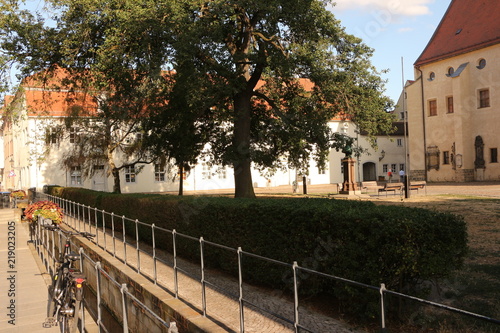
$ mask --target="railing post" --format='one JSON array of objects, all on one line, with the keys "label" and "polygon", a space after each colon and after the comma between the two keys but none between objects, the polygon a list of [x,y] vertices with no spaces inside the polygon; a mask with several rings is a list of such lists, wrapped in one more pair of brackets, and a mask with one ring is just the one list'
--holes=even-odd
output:
[{"label": "railing post", "polygon": [[76,207],[77,203],[75,201],[71,202],[73,203],[72,208],[72,222],[73,226],[74,226],[76,222],[75,218],[76,220]]},{"label": "railing post", "polygon": [[98,221],[97,208],[94,208],[95,225],[96,240],[96,244],[99,246],[99,234]]},{"label": "railing post", "polygon": [[385,299],[384,293],[386,289],[385,284],[383,283],[381,283],[380,292],[380,296],[381,314],[381,332],[387,332],[386,328],[385,319]]},{"label": "railing post", "polygon": [[102,212],[103,226],[103,236],[104,246],[104,250],[107,251],[106,242],[106,238],[105,221],[105,211],[103,208]]},{"label": "railing post", "polygon": [[101,322],[102,318],[101,307],[101,275],[100,268],[101,270],[101,265],[100,261],[95,263],[96,277],[96,281],[97,289],[96,287],[97,299],[97,322],[96,322],[98,326],[99,332],[101,332]]},{"label": "railing post", "polygon": [[[55,254],[55,236],[53,232],[50,233],[52,240],[52,251],[51,255],[52,259],[53,267],[55,267],[55,265],[57,258]],[[61,249],[62,244],[60,241],[59,251],[63,251],[62,247]],[[59,238],[61,238],[61,236],[59,233]],[[47,246],[46,248],[48,249]]]},{"label": "railing post", "polygon": [[176,231],[174,228],[172,232],[173,250],[173,260],[174,280],[174,284],[175,298],[178,298],[178,273],[177,262],[176,243]]},{"label": "railing post", "polygon": [[295,332],[298,333],[299,331],[299,307],[298,290],[297,271],[298,265],[296,261],[294,261],[293,264],[293,273],[294,293],[294,324]]},{"label": "railing post", "polygon": [[[81,313],[81,319],[80,332],[85,332],[85,309],[84,311],[85,305],[84,300],[82,300]],[[85,274],[84,270],[83,257],[84,250],[83,247],[80,247],[79,249],[80,261],[80,272],[83,274]]]},{"label": "railing post", "polygon": [[81,247],[79,248],[80,262],[80,272],[83,273],[84,273],[83,268],[83,255],[81,255],[85,252],[84,251],[83,247]]},{"label": "railing post", "polygon": [[[82,204],[78,203],[78,211],[77,215],[78,229],[80,232],[81,228],[81,215],[80,208],[83,212],[84,209]],[[76,227],[76,220],[75,222],[75,229]]]},{"label": "railing post", "polygon": [[69,211],[68,218],[69,218],[67,222],[68,225],[72,225],[70,224],[73,223],[74,216],[74,212],[73,201],[69,201],[68,206],[69,204],[68,211]]},{"label": "railing post", "polygon": [[88,209],[88,218],[89,232],[91,232],[91,207],[89,204]]},{"label": "railing post", "polygon": [[82,230],[82,225],[81,227],[82,219],[80,217],[80,204],[76,202],[76,218],[78,221],[78,230]]},{"label": "railing post", "polygon": [[128,333],[129,332],[128,327],[128,320],[127,307],[125,294],[127,290],[127,286],[126,284],[122,284],[120,291],[121,291],[122,297],[122,305],[123,325],[123,331],[124,333]]},{"label": "railing post", "polygon": [[203,244],[204,242],[203,237],[200,237],[199,241],[200,245],[200,260],[201,278],[200,283],[201,281],[202,295],[202,306],[203,316],[206,317],[206,294],[205,281],[204,260],[204,253],[203,248],[204,248]]},{"label": "railing post", "polygon": [[127,259],[126,242],[126,238],[125,221],[125,217],[126,216],[122,215],[122,230],[123,240],[122,238],[124,250],[124,262],[125,264],[127,263]]},{"label": "railing post", "polygon": [[136,219],[135,222],[136,240],[136,244],[137,260],[137,272],[140,273],[140,257],[139,240],[138,223],[138,219]]},{"label": "railing post", "polygon": [[243,291],[243,284],[242,263],[242,248],[238,247],[237,251],[238,261],[238,273],[239,295],[239,302],[240,324],[240,333],[244,333],[245,329],[244,328],[244,312]]},{"label": "railing post", "polygon": [[74,228],[75,226],[75,217],[73,211],[74,210],[72,202],[68,200],[68,211],[70,218],[71,216],[71,221],[73,225]]},{"label": "railing post", "polygon": [[[41,249],[40,251],[41,246],[40,245],[42,240],[41,235],[41,228],[39,222],[36,222],[36,230],[35,232],[37,236],[36,235],[37,240],[36,241],[36,246],[37,252],[41,257]],[[35,222],[31,222],[34,223],[35,223]]]},{"label": "railing post", "polygon": [[155,286],[157,283],[157,271],[156,252],[155,231],[155,226],[154,222],[151,226],[152,240],[152,251],[153,259],[153,275]]},{"label": "railing post", "polygon": [[85,214],[85,205],[82,205],[82,217],[83,227],[83,231],[86,232]]},{"label": "railing post", "polygon": [[114,218],[114,214],[112,211],[111,216],[112,232],[113,250],[113,255],[116,259],[116,246],[115,233]]}]

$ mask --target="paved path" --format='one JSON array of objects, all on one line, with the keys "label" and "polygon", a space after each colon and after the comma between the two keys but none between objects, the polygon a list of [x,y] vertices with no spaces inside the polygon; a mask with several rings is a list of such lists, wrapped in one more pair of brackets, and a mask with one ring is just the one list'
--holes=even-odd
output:
[{"label": "paved path", "polygon": [[[207,309],[207,317],[221,322],[228,327],[227,332],[240,332],[239,308],[238,299],[228,295],[238,295],[238,284],[237,279],[205,267],[205,279],[218,288],[207,287],[206,293]],[[267,290],[244,283],[244,299],[275,314],[293,321],[294,315],[294,304],[292,299],[278,290]],[[195,307],[201,312],[202,306],[201,298],[202,292],[200,281],[200,266],[179,258],[177,260],[178,267],[189,275],[179,272],[178,277],[178,284],[179,298]],[[266,312],[247,305],[244,310],[245,324],[245,333],[260,333],[264,332],[281,333],[294,332],[293,324],[278,319],[267,314]],[[340,321],[310,310],[301,306],[299,310],[300,322],[303,326],[316,333],[335,333],[364,332],[349,326],[344,322]],[[173,259],[170,254],[157,249],[155,254],[158,259],[156,268],[158,284],[173,293],[175,289],[174,280],[174,273],[172,267]],[[123,260],[125,252],[122,240],[118,238],[115,243],[108,232],[104,240],[102,228],[94,241],[98,240],[98,245],[106,249],[110,253]],[[142,274],[154,280],[154,265],[151,254],[152,248],[140,243],[140,270]],[[138,264],[135,238],[127,238],[126,253],[126,261],[128,265],[136,269]],[[72,218],[66,217],[64,222],[76,229],[89,231],[96,233],[95,228]],[[221,294],[220,289],[226,291]]]},{"label": "paved path", "polygon": [[[483,182],[455,183],[428,183],[426,191],[419,190],[419,192],[412,191],[411,196],[420,196],[425,194],[430,195],[448,194],[457,195],[465,195],[491,197],[496,198],[500,198],[500,181],[490,182]],[[275,187],[261,187],[255,188],[255,194],[293,194],[292,185],[284,185]],[[337,188],[335,184],[322,184],[318,185],[308,185],[307,190],[308,194],[319,194],[337,193]],[[185,191],[185,195],[204,195],[208,194],[215,195],[229,195],[234,194],[234,189],[220,189],[222,190],[189,191]],[[371,193],[370,197],[376,199],[379,195]],[[342,195],[335,195],[332,197],[346,197]],[[169,192],[169,194],[177,195],[177,192]],[[302,187],[299,187],[299,194],[302,193]],[[380,199],[384,199],[385,195],[380,195]],[[390,193],[387,197],[391,197]],[[354,198],[357,196],[350,196]]]},{"label": "paved path", "polygon": [[46,317],[47,295],[47,284],[42,274],[39,266],[31,246],[27,244],[29,237],[27,223],[21,223],[19,217],[14,215],[15,209],[0,209],[0,333],[9,333],[20,332],[24,333],[41,332],[48,333],[59,332],[59,327],[43,328],[42,324]]}]

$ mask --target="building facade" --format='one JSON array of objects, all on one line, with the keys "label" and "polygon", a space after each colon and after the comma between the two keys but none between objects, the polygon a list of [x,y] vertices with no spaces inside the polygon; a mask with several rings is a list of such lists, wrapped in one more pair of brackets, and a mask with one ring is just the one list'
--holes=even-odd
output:
[{"label": "building facade", "polygon": [[[80,97],[67,98],[64,91],[39,86],[27,80],[22,88],[4,111],[2,128],[4,144],[4,181],[2,185],[4,190],[35,188],[39,190],[45,185],[59,185],[69,187],[79,187],[108,192],[113,190],[113,179],[105,163],[93,165],[93,172],[91,176],[86,176],[78,163],[69,165],[62,163],[66,154],[73,146],[79,143],[74,132],[64,136],[56,136],[52,129],[62,125],[69,109],[75,105],[69,105],[79,100],[80,107],[97,108],[94,100],[83,101]],[[231,167],[212,165],[210,161],[200,160],[196,165],[182,175],[178,174],[177,168],[166,163],[139,164],[134,167],[126,167],[120,171],[120,185],[122,193],[151,192],[177,192],[179,187],[180,177],[183,177],[183,188],[187,191],[194,191],[218,189],[234,189],[233,169]],[[405,135],[400,129],[390,137],[385,135],[377,138],[378,150],[372,148],[367,138],[359,132],[351,121],[333,118],[329,125],[332,131],[341,133],[356,139],[355,144],[367,151],[357,159],[355,175],[357,181],[387,180],[387,171],[391,170],[396,174],[401,169],[405,169]],[[311,159],[306,182],[311,185],[322,184],[338,184],[343,182],[342,160],[345,154],[332,149],[326,168],[320,168]],[[254,187],[272,187],[286,185],[301,187],[303,178],[296,170],[279,171],[273,174],[260,172],[254,168],[252,175]],[[117,153],[114,157],[117,162],[124,157]]]},{"label": "building facade", "polygon": [[415,80],[407,83],[405,92],[409,123],[409,135],[410,171],[412,179],[424,179],[431,182],[460,182],[500,180],[500,165],[498,161],[498,150],[500,146],[500,137],[498,133],[500,126],[500,22],[497,17],[500,12],[500,2],[496,0],[453,0],[428,44],[414,65],[415,71]]}]

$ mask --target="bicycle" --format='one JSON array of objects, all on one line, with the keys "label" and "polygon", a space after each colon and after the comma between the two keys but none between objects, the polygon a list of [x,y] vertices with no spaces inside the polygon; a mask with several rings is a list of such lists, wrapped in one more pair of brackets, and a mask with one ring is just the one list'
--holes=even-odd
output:
[{"label": "bicycle", "polygon": [[78,235],[90,240],[96,235],[86,232],[80,232],[66,231],[60,228],[56,225],[45,225],[44,228],[51,231],[57,231],[66,236],[66,241],[63,250],[60,251],[60,256],[58,263],[57,272],[53,275],[51,287],[49,285],[49,297],[47,309],[47,317],[42,326],[48,328],[59,324],[61,333],[70,333],[77,332],[78,314],[81,309],[81,303],[83,299],[83,286],[86,281],[86,277],[78,270],[74,267],[73,263],[80,259],[80,255],[71,251],[70,244],[71,237]]}]

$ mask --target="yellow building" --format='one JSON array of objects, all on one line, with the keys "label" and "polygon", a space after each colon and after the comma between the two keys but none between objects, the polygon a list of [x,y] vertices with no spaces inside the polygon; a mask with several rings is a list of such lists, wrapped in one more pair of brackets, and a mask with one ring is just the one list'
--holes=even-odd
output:
[{"label": "yellow building", "polygon": [[408,113],[409,133],[410,175],[412,179],[424,179],[431,182],[459,182],[500,180],[500,164],[497,159],[500,142],[500,0],[453,0],[425,49],[414,64],[415,80],[408,83],[406,87],[406,101],[405,106]]}]

